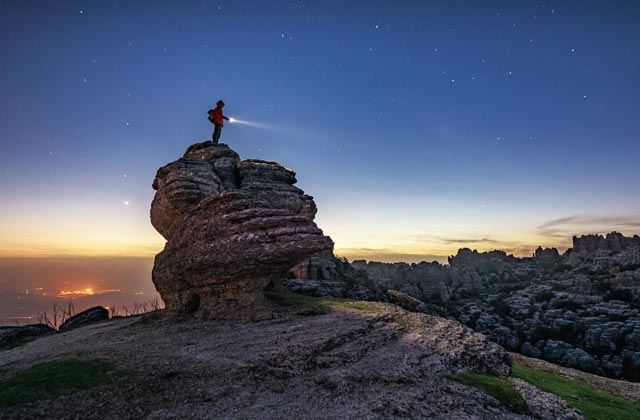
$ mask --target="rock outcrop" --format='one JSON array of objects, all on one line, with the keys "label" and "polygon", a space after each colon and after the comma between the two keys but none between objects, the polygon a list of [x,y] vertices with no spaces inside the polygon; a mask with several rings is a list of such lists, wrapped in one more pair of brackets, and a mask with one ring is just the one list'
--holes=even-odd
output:
[{"label": "rock outcrop", "polygon": [[270,312],[262,292],[270,283],[282,281],[291,268],[314,253],[332,249],[333,243],[314,223],[316,208],[313,198],[294,186],[296,182],[295,172],[277,163],[257,160],[241,160],[237,153],[226,145],[206,142],[190,146],[182,158],[159,169],[152,186],[157,191],[151,207],[151,219],[153,226],[168,240],[164,250],[156,256],[152,278],[170,314],[188,313],[207,318],[254,319],[269,316]]},{"label": "rock outcrop", "polygon": [[[286,418],[360,418],[383,419],[395,417],[453,419],[493,418],[498,419],[528,419],[482,390],[456,382],[450,376],[457,373],[489,373],[507,378],[511,368],[510,357],[504,349],[455,321],[406,311],[394,305],[371,302],[321,300],[328,306],[322,315],[298,315],[289,304],[277,307],[279,321],[265,320],[239,325],[237,321],[195,319],[188,317],[179,320],[163,319],[141,323],[135,318],[115,319],[98,330],[87,328],[45,337],[18,350],[0,352],[0,365],[9,370],[0,372],[0,379],[16,375],[33,364],[46,360],[82,357],[88,360],[98,359],[128,373],[117,381],[106,381],[97,388],[3,408],[1,418],[40,418],[44,415],[59,418],[184,418],[188,419],[235,418],[281,419]],[[533,412],[540,412],[542,406],[556,418],[569,418],[570,409],[525,383],[522,397]]]},{"label": "rock outcrop", "polygon": [[288,277],[284,284],[288,288],[294,292],[311,296],[328,296],[368,300],[384,300],[384,294],[379,288],[374,281],[370,279],[366,271],[354,267],[345,259],[336,258],[332,252],[326,251],[311,256],[300,263],[290,270]]},{"label": "rock outcrop", "polygon": [[533,257],[535,259],[548,260],[552,260],[556,259],[560,257],[560,255],[557,249],[558,248],[542,248],[540,245],[535,251]]},{"label": "rock outcrop", "polygon": [[417,264],[353,261],[352,266],[366,271],[370,279],[381,288],[395,289],[427,304],[437,305],[448,314],[510,350],[588,372],[619,378],[640,381],[640,246],[632,245],[638,236],[626,237],[614,232],[605,236],[587,235],[574,241],[575,249],[560,256],[554,248],[537,248],[533,258],[516,258],[499,251],[481,253],[464,248],[449,260],[450,266],[424,262]]},{"label": "rock outcrop", "polygon": [[636,235],[631,237],[627,237],[618,232],[610,232],[606,236],[591,234],[578,237],[574,236],[572,252],[577,252],[590,253],[600,251],[608,251],[619,252],[627,248],[634,246],[640,246],[640,236]]},{"label": "rock outcrop", "polygon": [[101,306],[96,306],[81,312],[71,317],[61,324],[59,328],[60,332],[68,331],[76,328],[95,323],[109,320],[109,314],[108,310]]},{"label": "rock outcrop", "polygon": [[30,325],[16,326],[0,326],[0,350],[10,349],[31,340],[47,334],[55,333],[55,329],[45,324],[28,324]]}]

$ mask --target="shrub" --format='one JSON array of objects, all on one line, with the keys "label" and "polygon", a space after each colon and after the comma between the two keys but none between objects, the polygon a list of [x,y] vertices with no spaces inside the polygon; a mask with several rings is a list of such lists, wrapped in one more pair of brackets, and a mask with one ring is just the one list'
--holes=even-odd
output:
[{"label": "shrub", "polygon": [[622,265],[618,268],[621,272],[628,271],[634,271],[638,269],[640,269],[640,263],[637,263],[633,264],[628,264]]},{"label": "shrub", "polygon": [[625,302],[629,302],[633,300],[633,295],[630,289],[617,289],[609,291],[603,298],[606,301],[617,300]]},{"label": "shrub", "polygon": [[503,295],[498,295],[494,300],[492,303],[495,313],[503,317],[507,317],[511,315],[511,309],[509,305],[505,302],[504,297]]},{"label": "shrub", "polygon": [[536,294],[534,301],[539,303],[542,302],[547,302],[552,299],[555,295],[552,291],[543,291]]},{"label": "shrub", "polygon": [[552,270],[553,275],[554,274],[558,274],[563,273],[572,269],[572,266],[568,264],[558,264],[560,265],[556,265]]},{"label": "shrub", "polygon": [[0,382],[0,407],[6,407],[54,397],[67,393],[79,391],[112,381],[117,371],[107,362],[99,360],[60,359],[39,363],[11,378]]},{"label": "shrub", "polygon": [[594,290],[598,292],[603,293],[610,291],[612,287],[610,283],[603,279],[597,279],[592,282],[592,286]]},{"label": "shrub", "polygon": [[502,403],[514,412],[523,414],[528,412],[528,408],[526,402],[522,396],[513,386],[507,377],[501,377],[483,373],[458,373],[447,376],[447,378],[454,381],[480,390],[490,395]]},{"label": "shrub", "polygon": [[562,300],[555,301],[553,306],[558,309],[563,309],[567,310],[576,311],[582,308],[582,305],[579,303],[570,299],[566,299]]},{"label": "shrub", "polygon": [[553,393],[566,401],[568,405],[581,411],[586,419],[615,419],[620,420],[640,418],[640,408],[634,402],[600,390],[593,387],[568,378],[559,374],[541,371],[526,366],[516,361],[513,365],[513,375],[547,392]]}]

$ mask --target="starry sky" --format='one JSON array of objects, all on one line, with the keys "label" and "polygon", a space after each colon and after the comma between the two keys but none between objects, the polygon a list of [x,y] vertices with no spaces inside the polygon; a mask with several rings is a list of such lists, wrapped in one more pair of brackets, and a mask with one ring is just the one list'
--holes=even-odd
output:
[{"label": "starry sky", "polygon": [[568,247],[572,233],[617,231],[640,232],[640,1],[133,1],[0,1],[0,256],[5,258],[152,257],[165,243],[150,225],[148,213],[154,191],[150,187],[157,168],[179,157],[190,144],[210,138],[211,128],[205,113],[222,97],[226,114],[255,124],[227,124],[221,138],[244,157],[276,160],[298,171],[298,185],[314,197],[319,208],[316,222],[335,241],[338,255],[387,261],[441,259],[461,248],[500,249],[526,256],[538,245]]}]

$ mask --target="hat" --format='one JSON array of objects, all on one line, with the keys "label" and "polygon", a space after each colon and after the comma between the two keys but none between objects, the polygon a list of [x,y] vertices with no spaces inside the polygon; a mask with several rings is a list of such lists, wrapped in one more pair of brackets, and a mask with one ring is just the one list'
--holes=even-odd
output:
[{"label": "hat", "polygon": [[220,100],[215,104],[218,105],[225,105],[225,103],[221,100]]}]

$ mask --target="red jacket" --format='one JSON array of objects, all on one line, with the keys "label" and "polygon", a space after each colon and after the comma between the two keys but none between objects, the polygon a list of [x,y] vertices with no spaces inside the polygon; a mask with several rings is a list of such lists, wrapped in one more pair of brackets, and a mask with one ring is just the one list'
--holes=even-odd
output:
[{"label": "red jacket", "polygon": [[227,119],[228,118],[223,115],[222,109],[219,105],[214,109],[213,114],[213,120],[214,124],[222,126],[225,119]]}]

